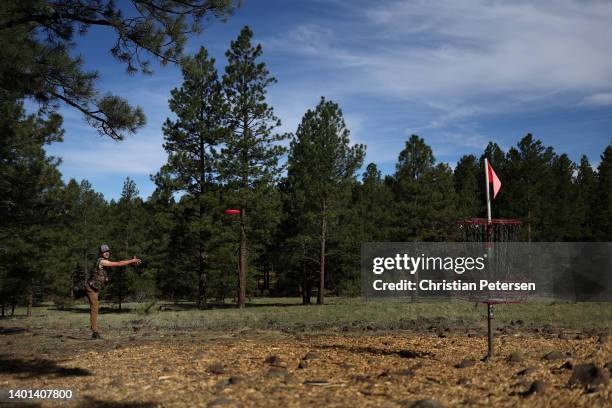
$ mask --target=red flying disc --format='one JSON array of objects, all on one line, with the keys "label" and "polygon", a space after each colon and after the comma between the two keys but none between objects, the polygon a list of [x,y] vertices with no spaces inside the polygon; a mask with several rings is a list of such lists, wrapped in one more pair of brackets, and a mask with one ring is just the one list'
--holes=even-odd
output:
[{"label": "red flying disc", "polygon": [[223,211],[226,214],[233,215],[240,214],[240,210],[236,209],[227,209]]}]

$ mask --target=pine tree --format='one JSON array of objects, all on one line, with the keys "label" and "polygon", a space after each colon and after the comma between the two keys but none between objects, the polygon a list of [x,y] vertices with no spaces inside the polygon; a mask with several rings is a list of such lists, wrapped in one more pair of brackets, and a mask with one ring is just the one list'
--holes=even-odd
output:
[{"label": "pine tree", "polygon": [[504,172],[505,185],[504,200],[504,209],[509,216],[522,219],[526,229],[526,238],[528,242],[545,239],[543,226],[545,209],[548,204],[549,183],[551,178],[551,164],[555,154],[552,148],[543,146],[541,141],[533,138],[532,134],[527,134],[517,145],[509,150],[507,157],[507,166]]},{"label": "pine tree", "polygon": [[86,277],[93,265],[97,252],[97,247],[104,242],[107,236],[108,228],[106,224],[104,215],[107,210],[107,204],[102,194],[95,192],[88,180],[83,180],[79,183],[72,178],[64,188],[62,201],[63,207],[63,224],[62,233],[64,237],[64,252],[60,258],[67,260],[66,270],[73,271],[69,279],[70,299],[74,301],[74,288],[78,289],[83,287]]},{"label": "pine tree", "polygon": [[171,280],[171,269],[177,255],[172,250],[172,238],[171,234],[177,221],[175,215],[176,204],[171,189],[167,187],[157,174],[151,178],[157,187],[149,198],[143,205],[145,213],[143,230],[147,233],[143,253],[145,257],[141,266],[143,273],[142,287],[137,290],[137,297],[143,300],[150,299],[158,294],[166,298],[172,298],[170,291],[164,290],[170,286],[166,282]]},{"label": "pine tree", "polygon": [[296,193],[287,177],[281,182],[279,190],[282,198],[282,227],[276,231],[275,241],[278,243],[273,252],[279,263],[281,272],[279,277],[278,288],[281,292],[290,295],[297,292],[302,295],[302,303],[306,305],[311,303],[312,292],[317,282],[317,277],[315,273],[318,261],[316,256],[317,246],[316,236],[308,230],[310,223],[309,218],[304,210],[306,204],[304,195]]},{"label": "pine tree", "polygon": [[600,163],[598,167],[597,176],[597,193],[594,202],[594,240],[607,242],[612,240],[612,145],[608,145],[602,154]]},{"label": "pine tree", "polygon": [[131,107],[125,99],[100,91],[97,86],[98,72],[84,70],[82,57],[70,55],[76,33],[84,36],[92,26],[106,28],[116,40],[109,52],[117,61],[126,65],[128,73],[139,71],[151,74],[150,61],[154,60],[163,64],[179,62],[188,35],[201,31],[203,20],[212,17],[224,19],[235,9],[233,0],[197,0],[188,2],[160,0],[132,0],[130,6],[111,0],[39,0],[33,1],[5,0],[0,3],[0,30],[2,41],[0,49],[0,91],[18,98],[33,97],[42,105],[41,113],[55,112],[58,108],[58,103],[62,103],[81,112],[91,126],[102,134],[121,140],[126,133],[133,133],[146,123],[141,107]]},{"label": "pine tree", "polygon": [[48,284],[56,279],[57,265],[52,264],[52,252],[55,246],[53,227],[61,226],[60,195],[62,184],[58,168],[59,160],[46,155],[44,148],[46,144],[62,140],[61,118],[54,114],[47,120],[35,115],[25,115],[22,102],[17,100],[0,100],[0,249],[4,258],[11,261],[0,265],[4,279],[2,291],[11,296],[14,305],[17,298],[25,294],[29,317],[36,294],[42,294],[48,288]]},{"label": "pine tree", "polygon": [[355,173],[362,165],[365,154],[365,146],[359,144],[350,146],[349,131],[346,127],[341,110],[336,103],[322,99],[314,110],[308,110],[304,116],[291,143],[291,149],[288,162],[288,176],[292,189],[304,206],[301,210],[307,218],[309,225],[308,231],[315,231],[319,244],[319,288],[317,298],[317,304],[324,304],[326,251],[329,238],[333,233],[338,221],[338,216],[348,207],[352,185],[355,181]]},{"label": "pine tree", "polygon": [[241,308],[245,306],[247,279],[249,236],[256,226],[261,230],[271,230],[270,225],[279,221],[278,212],[279,200],[273,189],[281,170],[278,162],[285,150],[279,143],[288,137],[285,135],[273,134],[274,127],[280,126],[280,120],[274,115],[273,108],[266,103],[266,95],[268,87],[276,82],[266,68],[265,63],[259,61],[262,54],[262,47],[258,44],[253,46],[251,42],[253,33],[249,27],[244,27],[236,40],[232,41],[230,48],[225,54],[228,60],[223,78],[223,85],[229,108],[227,116],[230,132],[223,140],[224,145],[221,162],[222,178],[229,190],[226,202],[236,204],[240,210],[239,282],[238,305]]},{"label": "pine tree", "polygon": [[457,200],[453,182],[453,175],[450,166],[444,163],[439,163],[432,170],[425,173],[421,185],[421,210],[420,214],[422,227],[420,234],[422,241],[450,241],[455,240],[457,231],[456,227],[457,213],[456,204]]},{"label": "pine tree", "polygon": [[591,241],[593,238],[593,228],[595,224],[593,207],[597,199],[597,176],[588,159],[584,154],[581,158],[576,179],[576,183],[578,191],[577,206],[577,210],[576,217],[580,224],[580,231],[577,237],[577,241]]},{"label": "pine tree", "polygon": [[429,222],[429,209],[431,204],[429,186],[424,184],[425,176],[434,170],[435,159],[431,149],[422,138],[416,135],[412,135],[406,142],[405,148],[400,152],[396,166],[396,172],[390,180],[394,196],[394,208],[398,219],[393,232],[393,240],[400,241],[418,241],[423,239],[425,224]]},{"label": "pine tree", "polygon": [[202,47],[196,56],[185,59],[182,65],[183,82],[182,87],[171,91],[170,108],[178,118],[174,121],[167,119],[164,125],[164,147],[168,154],[168,162],[161,170],[173,190],[186,192],[192,198],[182,202],[195,207],[193,223],[194,235],[194,244],[197,249],[198,289],[197,301],[198,307],[205,307],[208,278],[206,271],[206,264],[209,253],[208,248],[213,232],[215,221],[214,213],[219,194],[219,188],[215,181],[218,175],[218,167],[216,161],[216,149],[226,132],[224,124],[227,111],[216,69],[214,59],[210,58],[206,49]]},{"label": "pine tree", "polygon": [[453,175],[454,187],[457,195],[458,215],[461,218],[474,218],[482,215],[482,201],[480,201],[479,176],[481,172],[477,158],[473,155],[466,155],[461,157],[457,163]]},{"label": "pine tree", "polygon": [[[139,192],[135,182],[128,176],[124,182],[121,195],[118,201],[112,203],[110,207],[111,221],[106,242],[114,249],[115,256],[121,259],[129,259],[137,254],[142,255],[145,246],[144,225],[144,213],[142,200],[139,196]],[[111,298],[115,299],[121,312],[124,300],[133,293],[133,289],[138,280],[135,267],[113,268],[112,273],[111,283],[107,291]]]},{"label": "pine tree", "polygon": [[580,225],[580,219],[577,217],[578,213],[578,191],[577,187],[574,183],[574,174],[576,170],[576,166],[565,153],[558,156],[556,154],[551,162],[550,175],[550,179],[548,183],[548,188],[544,193],[548,204],[544,206],[543,213],[543,238],[550,241],[570,241],[575,240],[579,233]]},{"label": "pine tree", "polygon": [[385,241],[391,239],[389,230],[395,221],[390,208],[393,198],[390,188],[385,184],[380,172],[375,163],[370,163],[363,174],[361,184],[356,185],[356,194],[354,205],[357,209],[358,214],[357,218],[360,225],[360,234],[362,242],[370,242]]}]

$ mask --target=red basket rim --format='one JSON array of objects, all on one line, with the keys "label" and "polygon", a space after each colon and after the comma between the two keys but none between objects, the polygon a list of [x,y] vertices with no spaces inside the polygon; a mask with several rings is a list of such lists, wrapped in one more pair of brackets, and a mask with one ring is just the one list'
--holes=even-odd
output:
[{"label": "red basket rim", "polygon": [[491,219],[491,221],[485,218],[470,218],[468,219],[457,220],[457,224],[464,225],[486,225],[490,224],[503,225],[519,225],[523,223],[517,219]]}]

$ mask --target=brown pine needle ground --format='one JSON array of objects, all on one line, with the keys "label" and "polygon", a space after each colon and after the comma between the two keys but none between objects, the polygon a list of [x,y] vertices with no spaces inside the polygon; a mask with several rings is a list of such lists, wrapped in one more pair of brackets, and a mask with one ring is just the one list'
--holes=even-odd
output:
[{"label": "brown pine needle ground", "polygon": [[[482,327],[476,324],[455,324],[444,319],[433,319],[412,330],[291,332],[255,329],[215,330],[164,330],[133,315],[131,320],[141,322],[130,330],[118,328],[107,330],[103,341],[87,340],[87,330],[75,329],[59,330],[36,319],[8,319],[0,321],[2,352],[0,359],[0,389],[29,388],[72,389],[76,398],[68,405],[94,407],[160,406],[167,407],[197,406],[290,407],[306,406],[355,407],[409,407],[419,399],[433,399],[445,406],[603,407],[612,405],[612,383],[589,387],[568,385],[572,370],[567,364],[594,363],[600,367],[612,360],[612,341],[606,337],[607,326],[594,330],[545,326],[541,328],[497,321],[496,357],[490,362],[480,361],[486,351],[486,341]],[[43,406],[55,406],[59,403],[43,402]],[[548,360],[542,357],[553,351]],[[517,374],[529,368],[524,376]]]}]

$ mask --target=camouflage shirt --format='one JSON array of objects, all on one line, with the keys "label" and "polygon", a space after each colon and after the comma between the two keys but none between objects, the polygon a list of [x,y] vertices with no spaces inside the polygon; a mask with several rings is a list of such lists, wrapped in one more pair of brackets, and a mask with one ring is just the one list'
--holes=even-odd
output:
[{"label": "camouflage shirt", "polygon": [[104,258],[99,257],[90,275],[88,280],[88,284],[94,289],[99,290],[108,283],[109,279],[108,275],[106,271],[102,265],[101,262]]}]

